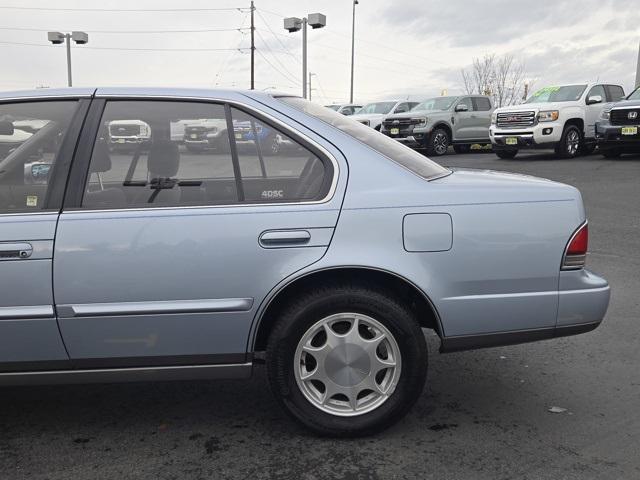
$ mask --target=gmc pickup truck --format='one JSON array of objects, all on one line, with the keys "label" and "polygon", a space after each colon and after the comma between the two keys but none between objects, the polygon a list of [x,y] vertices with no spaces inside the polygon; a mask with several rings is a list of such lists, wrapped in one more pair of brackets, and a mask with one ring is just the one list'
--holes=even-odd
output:
[{"label": "gmc pickup truck", "polygon": [[440,156],[445,154],[451,144],[457,153],[465,153],[469,151],[472,144],[490,144],[489,129],[493,107],[491,99],[487,96],[444,96],[427,99],[418,105],[408,113],[389,115],[382,123],[381,132],[415,149],[425,149],[427,154],[431,156]]},{"label": "gmc pickup truck", "polygon": [[616,102],[625,97],[622,86],[598,83],[546,87],[534,93],[524,104],[496,109],[493,114],[490,135],[494,151],[502,159],[513,159],[521,149],[554,149],[557,156],[561,158],[573,158],[579,155],[592,153],[596,145],[595,124],[608,102]]}]

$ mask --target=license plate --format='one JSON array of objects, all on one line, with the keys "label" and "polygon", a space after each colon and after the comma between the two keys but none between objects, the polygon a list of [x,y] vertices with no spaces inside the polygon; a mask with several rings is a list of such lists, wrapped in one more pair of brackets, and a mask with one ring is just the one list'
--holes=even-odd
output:
[{"label": "license plate", "polygon": [[121,138],[119,139],[117,139],[117,143],[123,144],[125,143],[125,139]]},{"label": "license plate", "polygon": [[235,139],[238,140],[242,140],[242,134],[240,133],[236,133],[235,135]]},{"label": "license plate", "polygon": [[638,131],[638,127],[634,126],[635,127],[623,127],[621,130],[622,135],[637,135]]},{"label": "license plate", "polygon": [[399,128],[391,128],[390,130],[390,134],[393,135],[398,135],[399,133]]},{"label": "license plate", "polygon": [[197,134],[191,134],[190,137],[192,139],[197,139]]},{"label": "license plate", "polygon": [[518,143],[518,138],[516,137],[507,137],[505,141],[506,145],[517,145]]}]

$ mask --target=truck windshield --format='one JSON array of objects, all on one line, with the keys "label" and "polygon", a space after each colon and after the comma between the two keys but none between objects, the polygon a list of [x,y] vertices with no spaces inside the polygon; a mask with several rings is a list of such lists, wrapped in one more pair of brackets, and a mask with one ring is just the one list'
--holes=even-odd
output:
[{"label": "truck windshield", "polygon": [[640,87],[634,91],[626,98],[629,100],[640,100]]},{"label": "truck windshield", "polygon": [[371,103],[366,105],[360,109],[357,113],[360,114],[388,114],[394,106],[395,106],[396,102],[377,102]]},{"label": "truck windshield", "polygon": [[282,96],[277,99],[342,131],[350,135],[386,157],[425,179],[434,179],[448,175],[451,171],[399,142],[368,127],[350,118],[299,97]]},{"label": "truck windshield", "polygon": [[335,111],[339,110],[340,106],[341,105],[326,105],[326,107],[330,109]]},{"label": "truck windshield", "polygon": [[570,85],[568,86],[550,86],[539,90],[532,95],[525,103],[541,103],[560,102],[575,101],[579,100],[588,85]]},{"label": "truck windshield", "polygon": [[442,97],[437,97],[428,99],[417,105],[413,110],[420,111],[418,110],[440,111],[444,111],[449,109],[458,97],[451,97],[446,96]]}]

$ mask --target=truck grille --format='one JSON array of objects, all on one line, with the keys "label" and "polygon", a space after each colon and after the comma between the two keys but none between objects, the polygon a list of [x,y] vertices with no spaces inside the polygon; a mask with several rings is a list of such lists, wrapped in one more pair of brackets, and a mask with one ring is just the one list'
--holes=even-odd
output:
[{"label": "truck grille", "polygon": [[116,125],[109,125],[109,132],[111,136],[136,136],[140,135],[140,125],[127,125],[120,124]]},{"label": "truck grille", "polygon": [[521,112],[497,113],[497,126],[500,128],[515,128],[530,127],[535,124],[535,111],[525,111]]},{"label": "truck grille", "polygon": [[636,109],[612,109],[610,113],[610,123],[613,125],[640,125],[640,107]]},{"label": "truck grille", "polygon": [[398,119],[390,119],[383,122],[386,129],[393,128],[402,128],[410,125],[414,125],[420,123],[419,119],[405,118]]}]

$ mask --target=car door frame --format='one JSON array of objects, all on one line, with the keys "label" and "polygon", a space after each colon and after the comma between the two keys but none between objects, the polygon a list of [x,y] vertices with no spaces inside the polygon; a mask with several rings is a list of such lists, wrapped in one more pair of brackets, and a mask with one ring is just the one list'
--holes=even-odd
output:
[{"label": "car door frame", "polygon": [[[319,211],[325,211],[325,205],[334,204],[336,213],[336,225],[346,186],[346,176],[341,182],[341,169],[340,162],[335,153],[328,151],[325,146],[315,140],[312,136],[322,137],[316,134],[311,136],[302,129],[290,125],[278,116],[286,117],[275,109],[276,117],[249,102],[245,103],[226,98],[154,95],[119,95],[101,94],[99,90],[86,121],[86,126],[80,139],[69,181],[70,186],[64,198],[63,211],[82,212],[81,206],[90,165],[92,153],[107,102],[120,100],[131,101],[195,102],[224,105],[228,116],[232,107],[241,110],[275,128],[292,134],[292,138],[320,158],[331,162],[332,168],[329,187],[322,199],[313,200],[255,203],[241,202],[221,205],[167,206],[153,207],[155,211],[171,209],[196,209],[209,208],[244,209],[248,207],[265,207],[265,211],[285,208],[290,210],[292,206],[317,205]],[[136,358],[115,358],[103,362],[71,360],[75,368],[111,368],[115,365],[128,368],[134,368],[149,364],[149,360],[144,357]],[[237,356],[220,359],[209,358],[195,359],[203,364],[237,364],[251,360],[251,353],[245,349],[249,342],[250,327],[242,341],[244,347],[241,359]],[[238,157],[232,127],[229,131],[233,161],[237,163]],[[170,360],[175,360],[177,366],[183,361],[188,362],[193,358],[182,359],[174,355]],[[70,318],[67,305],[59,306],[64,312],[65,318]],[[254,310],[264,298],[253,298]],[[125,207],[114,211],[141,210],[135,207]],[[163,368],[170,366],[164,363],[157,363],[156,367]],[[311,247],[315,246],[312,239]],[[319,228],[314,227],[321,233]],[[332,234],[327,241],[331,240]]]},{"label": "car door frame", "polygon": [[[595,84],[588,89],[584,100],[585,115],[584,128],[584,135],[585,139],[591,140],[595,139],[595,124],[599,117],[605,105],[608,101],[608,90],[606,84]],[[597,87],[601,87],[604,93],[601,103],[591,104],[591,105],[587,103],[592,91]]]},{"label": "car door frame", "polygon": [[[471,140],[473,140],[473,124],[475,108],[472,95],[467,95],[459,98],[452,107],[451,115],[452,133],[452,143],[466,143]],[[463,103],[470,108],[466,111],[456,111],[456,108],[468,98],[469,102]]]},{"label": "car door frame", "polygon": [[[20,221],[22,217],[30,218],[37,217],[39,221],[46,221],[46,217],[51,217],[51,238],[21,239],[30,243],[37,240],[40,246],[34,248],[33,256],[24,260],[14,260],[19,266],[21,262],[38,261],[50,261],[48,279],[51,304],[27,314],[26,312],[17,317],[14,327],[25,327],[22,334],[37,335],[36,341],[53,349],[54,345],[45,345],[56,339],[60,343],[54,347],[58,350],[58,358],[45,360],[33,358],[29,360],[4,362],[0,363],[0,373],[53,370],[63,370],[70,367],[71,363],[59,329],[52,281],[54,244],[57,220],[61,211],[64,196],[68,183],[68,175],[73,165],[75,154],[82,132],[85,120],[91,105],[93,94],[70,94],[66,95],[44,96],[29,96],[13,98],[0,98],[0,105],[5,104],[53,102],[77,102],[77,107],[71,119],[55,158],[55,162],[48,181],[42,209],[30,212],[0,213],[1,218],[15,219]],[[4,330],[0,328],[0,336]],[[21,284],[21,288],[27,287]],[[28,325],[34,325],[35,329]]]}]

